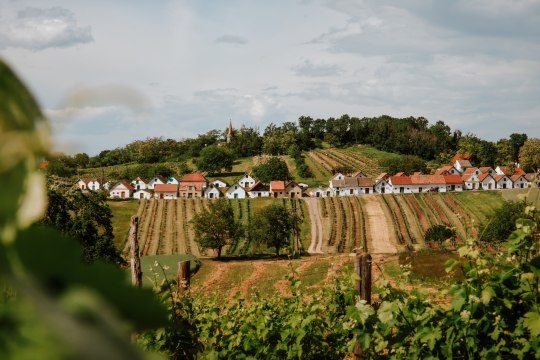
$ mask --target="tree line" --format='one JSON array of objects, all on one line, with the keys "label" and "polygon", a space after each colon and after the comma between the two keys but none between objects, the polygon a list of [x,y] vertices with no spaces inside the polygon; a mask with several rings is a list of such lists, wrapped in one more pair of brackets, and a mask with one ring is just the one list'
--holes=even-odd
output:
[{"label": "tree line", "polygon": [[[226,130],[212,130],[193,138],[176,140],[168,138],[156,137],[133,141],[125,146],[103,151],[93,157],[83,153],[73,155],[57,154],[50,157],[49,173],[61,176],[75,176],[77,169],[91,168],[133,163],[141,164],[171,162],[184,162],[195,157],[197,169],[212,174],[223,170],[230,170],[235,159],[257,155],[283,155],[292,154],[309,177],[309,168],[302,163],[301,152],[319,148],[325,143],[335,147],[344,147],[356,144],[366,144],[383,151],[412,156],[425,161],[434,161],[440,164],[448,163],[457,151],[468,154],[473,165],[481,166],[511,165],[521,162],[528,172],[539,167],[540,139],[529,139],[526,134],[514,133],[495,142],[484,140],[471,133],[464,134],[459,130],[453,130],[441,120],[431,124],[425,117],[414,117],[398,118],[386,115],[360,118],[344,115],[338,118],[317,119],[307,116],[300,116],[297,122],[285,122],[280,125],[271,123],[262,132],[257,128],[243,126],[234,130],[230,142],[226,142]],[[526,151],[520,151],[526,143]]]}]

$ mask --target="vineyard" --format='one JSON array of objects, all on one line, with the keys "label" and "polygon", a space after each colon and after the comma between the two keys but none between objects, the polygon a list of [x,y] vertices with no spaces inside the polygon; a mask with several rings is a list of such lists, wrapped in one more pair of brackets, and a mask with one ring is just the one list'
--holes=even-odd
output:
[{"label": "vineyard", "polygon": [[[484,222],[491,211],[502,204],[501,192],[491,192],[397,194],[350,196],[325,198],[283,199],[260,198],[252,199],[229,199],[236,218],[246,227],[245,236],[233,246],[224,249],[225,256],[233,256],[263,253],[267,251],[258,240],[253,238],[248,224],[257,210],[277,200],[295,213],[300,220],[300,241],[302,249],[314,254],[347,253],[366,248],[373,253],[390,253],[425,248],[424,235],[431,225],[444,224],[456,230],[457,240],[462,240],[473,233],[478,224]],[[142,255],[191,254],[198,257],[213,256],[211,252],[204,253],[198,248],[190,222],[195,214],[208,206],[208,199],[194,199],[160,200],[150,199],[137,202],[116,202],[112,207],[114,216],[115,242],[126,254],[128,250],[127,235],[129,216],[136,213],[139,217],[139,228],[138,239]]]},{"label": "vineyard", "polygon": [[[138,241],[142,256],[155,255],[184,254],[191,254],[197,257],[214,256],[209,252],[202,251],[195,240],[194,233],[190,222],[194,215],[207,207],[209,199],[182,199],[172,200],[142,199],[139,203],[136,213],[139,217]],[[227,199],[232,206],[235,216],[246,228],[245,237],[233,246],[225,248],[224,254],[228,256],[246,255],[266,251],[251,236],[250,230],[248,225],[255,211],[269,204],[274,200],[267,198],[258,198],[256,199]],[[300,240],[306,239],[309,232],[309,220],[305,203],[296,199],[279,199],[291,211],[295,211],[297,216],[300,220]],[[117,204],[125,204],[124,207],[133,208],[134,202],[116,203],[113,207],[113,212],[120,215],[124,221],[115,223],[115,228],[120,227],[124,230],[123,234],[116,232],[115,241],[123,250],[124,254],[128,254],[129,246],[127,239],[127,229],[124,222],[130,220]],[[306,249],[306,243],[302,242],[301,247]]]}]

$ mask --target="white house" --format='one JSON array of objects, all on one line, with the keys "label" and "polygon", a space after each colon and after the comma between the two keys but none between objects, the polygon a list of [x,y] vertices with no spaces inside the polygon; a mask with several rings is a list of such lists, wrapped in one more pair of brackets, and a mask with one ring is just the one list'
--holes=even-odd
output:
[{"label": "white house", "polygon": [[154,190],[156,184],[164,184],[166,183],[166,179],[165,179],[161,176],[158,175],[151,179],[148,183],[147,189],[149,189]]},{"label": "white house", "polygon": [[473,167],[465,170],[461,177],[463,184],[464,190],[475,190],[480,189],[480,183],[478,177],[481,173],[479,169],[475,167]]},{"label": "white house", "polygon": [[178,185],[179,183],[179,179],[175,176],[173,175],[167,178],[167,182],[165,183],[169,184],[173,184]]},{"label": "white house", "polygon": [[176,184],[155,184],[154,189],[154,197],[157,199],[177,199],[178,197],[178,185]]},{"label": "white house", "polygon": [[435,171],[434,175],[460,175],[460,173],[454,166],[450,165],[446,165],[440,168]]},{"label": "white house", "polygon": [[489,167],[480,167],[478,168],[481,174],[483,173],[487,173],[493,176],[494,175],[496,174],[495,170],[493,168]]},{"label": "white house", "polygon": [[259,181],[258,181],[249,189],[248,194],[249,198],[263,197],[269,197],[270,195],[269,187],[263,184]]},{"label": "white house", "polygon": [[309,195],[312,197],[323,197],[324,195],[324,190],[319,187],[317,187],[313,189],[309,192]]},{"label": "white house", "polygon": [[497,174],[492,177],[495,181],[495,188],[498,189],[509,189],[513,188],[513,183],[509,176],[502,174]]},{"label": "white house", "polygon": [[203,193],[203,197],[210,199],[215,199],[220,198],[224,196],[222,192],[221,191],[219,186],[213,185],[212,183],[207,187],[205,188]]},{"label": "white house", "polygon": [[341,180],[345,179],[346,176],[341,173],[338,173],[334,175],[330,180],[330,182],[334,180]]},{"label": "white house", "polygon": [[144,179],[140,177],[138,177],[131,181],[131,185],[133,186],[135,190],[146,190],[148,186],[148,182]]},{"label": "white house", "polygon": [[247,193],[245,188],[238,182],[235,182],[226,192],[226,197],[230,199],[243,199],[247,197]]},{"label": "white house", "polygon": [[388,180],[390,176],[386,173],[382,173],[376,178],[374,186],[374,191],[377,193],[391,193],[392,191],[392,187]]},{"label": "white house", "polygon": [[109,197],[112,198],[131,198],[134,189],[133,188],[128,182],[124,180],[121,180],[115,184],[109,189],[110,193]]},{"label": "white house", "polygon": [[513,172],[512,172],[510,168],[506,166],[497,166],[495,169],[495,173],[499,175],[504,175],[511,176]]},{"label": "white house", "polygon": [[359,178],[351,177],[340,177],[340,179],[336,179],[332,178],[330,182],[329,187],[337,196],[357,195],[359,190],[358,183]]},{"label": "white house", "polygon": [[513,188],[525,188],[529,187],[529,183],[524,174],[516,174],[510,177],[513,183]]},{"label": "white house", "polygon": [[95,191],[99,190],[102,186],[101,187],[101,182],[97,179],[82,178],[77,181],[76,185],[82,190],[86,190]]},{"label": "white house", "polygon": [[141,189],[136,191],[133,193],[133,198],[136,199],[150,199],[152,196],[152,194],[145,190]]},{"label": "white house", "polygon": [[490,190],[495,189],[495,181],[493,177],[493,176],[488,173],[483,173],[478,176],[478,179],[480,183],[482,189],[486,190]]},{"label": "white house", "polygon": [[469,160],[463,160],[459,159],[458,161],[457,159],[453,165],[456,170],[460,172],[458,173],[462,173],[464,172],[466,168],[468,168],[472,167],[472,165]]},{"label": "white house", "polygon": [[215,187],[224,188],[228,186],[228,184],[221,180],[217,179],[209,183]]},{"label": "white house", "polygon": [[255,185],[256,181],[248,174],[246,173],[241,179],[237,181],[241,186],[248,189]]}]

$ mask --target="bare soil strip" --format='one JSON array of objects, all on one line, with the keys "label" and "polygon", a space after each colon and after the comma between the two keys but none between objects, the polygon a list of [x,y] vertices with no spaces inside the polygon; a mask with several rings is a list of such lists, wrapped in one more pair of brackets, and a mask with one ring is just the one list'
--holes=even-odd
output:
[{"label": "bare soil strip", "polygon": [[306,203],[310,219],[311,229],[311,241],[307,252],[311,254],[316,253],[322,253],[322,245],[323,239],[322,228],[322,222],[319,211],[317,198],[303,198]]},{"label": "bare soil strip", "polygon": [[365,206],[367,217],[367,221],[369,224],[369,230],[367,242],[368,251],[371,253],[384,253],[388,254],[397,252],[395,237],[393,223],[387,219],[387,217],[382,208],[377,195],[365,195],[364,199],[366,200]]}]

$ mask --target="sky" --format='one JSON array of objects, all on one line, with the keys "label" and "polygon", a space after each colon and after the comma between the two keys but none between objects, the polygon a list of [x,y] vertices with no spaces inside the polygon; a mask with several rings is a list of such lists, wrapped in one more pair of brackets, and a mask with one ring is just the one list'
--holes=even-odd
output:
[{"label": "sky", "polygon": [[92,0],[0,0],[0,57],[14,68],[36,96],[50,122],[55,149],[69,153],[86,152],[91,155],[149,137],[186,138],[215,129],[225,129],[231,119],[234,127],[257,127],[262,133],[268,124],[295,121],[302,115],[317,118],[340,117],[343,113],[358,117],[388,115],[398,117],[423,116],[432,123],[441,120],[451,127],[493,142],[517,132],[540,138],[540,0],[362,0],[309,1],[280,0],[264,1],[246,0],[208,1]]}]

